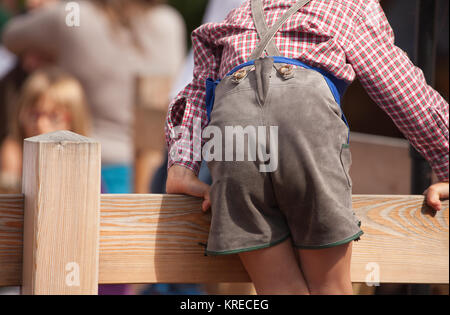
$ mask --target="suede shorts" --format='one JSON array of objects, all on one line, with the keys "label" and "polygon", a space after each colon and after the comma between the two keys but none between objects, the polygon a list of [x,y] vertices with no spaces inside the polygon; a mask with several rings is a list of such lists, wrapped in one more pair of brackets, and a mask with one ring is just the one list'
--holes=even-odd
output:
[{"label": "suede shorts", "polygon": [[[265,127],[266,137],[265,146],[261,150],[272,153],[268,161],[257,156],[256,160],[249,159],[249,145],[260,142],[260,133],[255,140],[251,133],[246,135],[243,148],[245,157],[243,161],[236,158],[231,161],[225,161],[225,152],[222,160],[214,159],[208,162],[213,181],[211,188],[212,216],[210,231],[206,251],[207,255],[231,254],[274,246],[291,237],[294,247],[302,249],[322,249],[340,245],[359,239],[363,233],[360,227],[361,223],[352,210],[352,181],[349,174],[352,159],[347,137],[349,128],[342,119],[341,110],[323,76],[317,71],[298,67],[293,70],[293,76],[288,79],[281,76],[273,66],[273,59],[266,58],[255,60],[255,65],[246,68],[245,77],[226,76],[217,87],[210,125],[222,131],[222,151],[235,146],[233,154],[237,158],[237,137],[226,137],[226,128],[234,127],[251,128]],[[263,165],[276,164],[276,169],[261,172]],[[270,127],[277,127],[277,135],[270,133]]]}]

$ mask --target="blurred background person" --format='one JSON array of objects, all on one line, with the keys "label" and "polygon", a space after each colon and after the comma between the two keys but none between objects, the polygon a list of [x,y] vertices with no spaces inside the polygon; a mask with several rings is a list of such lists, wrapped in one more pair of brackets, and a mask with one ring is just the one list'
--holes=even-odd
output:
[{"label": "blurred background person", "polygon": [[67,11],[65,2],[56,2],[12,19],[5,29],[3,35],[3,43],[11,51],[20,56],[31,53],[42,59],[49,60],[79,79],[86,91],[87,98],[93,115],[93,137],[102,143],[102,174],[105,185],[105,193],[133,193],[134,139],[133,129],[134,117],[134,100],[135,80],[137,76],[160,73],[175,73],[184,55],[184,25],[177,12],[166,5],[159,5],[157,0],[93,0],[79,2],[80,25],[71,26],[66,24]]},{"label": "blurred background person", "polygon": [[[11,19],[3,31],[3,44],[12,52],[21,57],[32,55],[37,64],[42,60],[57,65],[78,79],[84,88],[92,117],[92,137],[102,144],[102,193],[134,193],[134,163],[135,159],[134,134],[136,77],[160,76],[175,75],[185,55],[185,30],[183,20],[176,10],[156,0],[93,0],[72,2],[78,5],[79,10],[67,11],[66,2],[57,1]],[[99,294],[130,294],[129,286],[100,286]],[[80,21],[79,25],[67,22],[68,14],[76,15],[74,21]]]},{"label": "blurred background person", "polygon": [[0,147],[0,193],[21,193],[22,157],[23,139],[60,130],[69,130],[81,135],[88,136],[90,127],[90,117],[82,87],[76,79],[57,68],[46,68],[35,72],[29,77],[22,88],[20,100],[18,104],[18,118],[10,121],[10,132]]},{"label": "blurred background person", "polygon": [[[20,96],[21,88],[27,76],[35,70],[48,64],[50,61],[32,51],[28,51],[22,54],[20,59],[4,47],[2,42],[0,45],[0,144],[4,140],[10,130],[8,129],[11,119],[17,119],[17,106]],[[25,1],[9,0],[0,0],[0,35],[4,27],[11,18],[18,14],[25,14],[29,11],[41,8],[54,3],[58,0],[29,0]]]}]

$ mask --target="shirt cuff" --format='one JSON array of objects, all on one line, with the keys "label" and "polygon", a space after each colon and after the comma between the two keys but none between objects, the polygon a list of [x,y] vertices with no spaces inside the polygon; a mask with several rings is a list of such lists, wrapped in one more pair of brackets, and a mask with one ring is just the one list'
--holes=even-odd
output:
[{"label": "shirt cuff", "polygon": [[201,164],[201,160],[191,158],[193,154],[191,151],[190,144],[189,142],[185,143],[178,141],[169,145],[168,156],[168,169],[174,165],[179,165],[187,168],[193,171],[196,176],[198,176],[200,169]]},{"label": "shirt cuff", "polygon": [[194,172],[195,175],[198,176],[200,169],[200,163],[198,162],[194,162],[178,161],[174,161],[169,158],[168,165],[168,169],[174,165],[179,165],[187,168]]}]

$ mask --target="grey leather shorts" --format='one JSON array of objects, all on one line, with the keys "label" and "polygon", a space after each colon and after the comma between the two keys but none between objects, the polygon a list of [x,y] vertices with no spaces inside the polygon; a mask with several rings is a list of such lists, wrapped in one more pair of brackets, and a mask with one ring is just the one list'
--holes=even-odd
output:
[{"label": "grey leather shorts", "polygon": [[[349,175],[351,163],[351,151],[347,142],[348,128],[342,119],[340,106],[336,102],[323,76],[316,71],[299,67],[293,69],[293,77],[287,80],[280,75],[273,66],[273,60],[268,58],[258,60],[242,77],[228,76],[217,86],[214,107],[212,111],[210,125],[219,128],[224,136],[227,126],[256,127],[279,127],[275,146],[271,144],[265,149],[277,151],[277,169],[267,172],[261,172],[261,164],[269,161],[245,159],[241,161],[223,161],[215,160],[208,162],[213,181],[211,189],[212,219],[206,251],[207,255],[231,254],[273,246],[291,237],[294,247],[306,249],[321,249],[341,245],[359,239],[363,233],[360,227],[360,222],[352,210],[352,181]],[[238,142],[234,138],[222,140],[224,152],[226,146],[233,146]],[[248,136],[244,148],[247,153]]]}]

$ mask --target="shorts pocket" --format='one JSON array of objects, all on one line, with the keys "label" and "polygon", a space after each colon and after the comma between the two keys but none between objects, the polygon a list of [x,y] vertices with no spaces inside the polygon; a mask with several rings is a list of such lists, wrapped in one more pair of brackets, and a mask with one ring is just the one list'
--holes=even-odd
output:
[{"label": "shorts pocket", "polygon": [[352,158],[350,148],[351,147],[347,144],[342,144],[341,148],[340,157],[341,163],[345,176],[346,176],[349,187],[352,187],[352,181],[350,176],[349,173],[352,162]]}]

